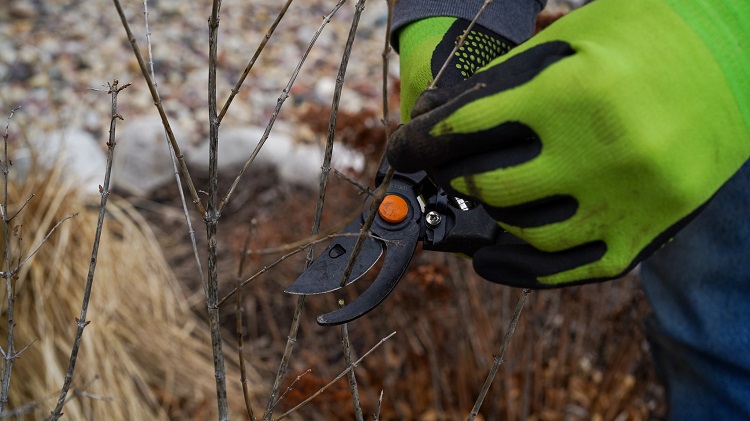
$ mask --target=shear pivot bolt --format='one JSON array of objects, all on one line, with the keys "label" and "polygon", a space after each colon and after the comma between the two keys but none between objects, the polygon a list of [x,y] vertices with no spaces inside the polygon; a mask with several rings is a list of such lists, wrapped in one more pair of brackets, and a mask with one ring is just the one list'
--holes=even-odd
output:
[{"label": "shear pivot bolt", "polygon": [[434,227],[438,226],[441,222],[441,218],[439,214],[435,211],[429,211],[425,216],[425,220],[428,226],[433,227]]},{"label": "shear pivot bolt", "polygon": [[378,212],[382,219],[393,224],[399,223],[405,220],[408,214],[408,206],[406,201],[402,197],[392,194],[386,196],[381,203],[379,207]]}]

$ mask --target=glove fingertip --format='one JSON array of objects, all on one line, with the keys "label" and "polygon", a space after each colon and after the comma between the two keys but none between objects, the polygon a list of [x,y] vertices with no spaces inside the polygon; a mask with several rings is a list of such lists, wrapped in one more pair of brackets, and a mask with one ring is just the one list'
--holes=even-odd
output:
[{"label": "glove fingertip", "polygon": [[418,161],[414,152],[413,143],[410,139],[413,137],[409,134],[411,130],[405,125],[396,130],[391,136],[389,140],[386,152],[386,156],[390,165],[395,169],[402,172],[414,172],[420,170],[417,164]]},{"label": "glove fingertip", "polygon": [[411,115],[412,119],[431,111],[446,103],[451,97],[451,95],[447,95],[447,89],[436,89],[427,89],[420,95],[412,108]]}]

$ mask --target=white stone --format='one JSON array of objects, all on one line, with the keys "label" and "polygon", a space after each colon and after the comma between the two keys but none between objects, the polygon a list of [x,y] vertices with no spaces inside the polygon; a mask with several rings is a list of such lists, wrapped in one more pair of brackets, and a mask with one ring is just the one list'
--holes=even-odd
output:
[{"label": "white stone", "polygon": [[[62,165],[62,173],[81,186],[82,193],[98,193],[98,186],[103,184],[106,166],[106,156],[102,146],[90,133],[78,128],[71,128],[41,135],[30,136],[29,148],[24,148],[18,151],[14,160],[14,165],[23,177],[32,167],[33,159],[44,168],[51,168],[56,165]],[[102,145],[107,140],[101,140]]]},{"label": "white stone", "polygon": [[[112,183],[115,188],[121,189],[138,196],[147,196],[156,189],[174,180],[174,169],[163,126],[159,117],[144,117],[119,122],[117,130],[115,156],[113,168]],[[190,141],[184,137],[182,130],[177,126],[172,125],[172,130],[178,143],[181,147]]]},{"label": "white stone", "polygon": [[[300,143],[295,140],[290,129],[277,127],[272,131],[252,165],[273,168],[284,182],[312,188],[318,187],[325,148],[321,145]],[[231,127],[220,130],[218,158],[220,169],[240,168],[250,156],[264,133],[264,128],[253,126]],[[363,155],[337,143],[334,147],[332,166],[338,169],[360,171],[364,168],[365,160]],[[186,159],[189,165],[208,170],[208,141],[204,141],[202,144],[186,153]]]}]

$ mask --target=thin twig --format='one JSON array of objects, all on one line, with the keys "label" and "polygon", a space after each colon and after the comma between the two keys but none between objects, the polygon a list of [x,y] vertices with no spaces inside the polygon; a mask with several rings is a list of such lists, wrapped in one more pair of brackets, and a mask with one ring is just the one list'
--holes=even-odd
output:
[{"label": "thin twig", "polygon": [[[169,139],[169,135],[165,129],[165,138],[171,160],[180,201],[188,230],[188,234],[190,239],[202,286],[204,290],[204,294],[207,294],[207,285],[200,257],[195,233],[190,216],[184,192],[177,160],[171,143]],[[160,103],[160,95],[157,90],[158,84],[156,80],[152,51],[151,34],[149,26],[148,0],[143,0],[144,9],[145,25],[149,64],[149,70],[154,86],[154,91]]]},{"label": "thin twig", "polygon": [[109,133],[107,161],[103,186],[100,186],[101,199],[96,229],[89,268],[81,308],[80,316],[76,319],[77,329],[64,382],[55,408],[52,413],[52,419],[57,421],[62,415],[62,409],[66,401],[66,397],[71,384],[84,329],[90,322],[86,317],[93,284],[98,254],[99,244],[103,228],[106,206],[110,191],[110,180],[114,151],[116,144],[115,139],[116,121],[123,118],[117,112],[117,95],[131,84],[119,85],[116,79],[108,88],[111,95],[111,116]]},{"label": "thin twig", "polygon": [[383,396],[383,391],[382,388],[379,396],[378,403],[376,411],[374,415],[374,421],[379,421],[381,413]]},{"label": "thin twig", "polygon": [[[331,164],[339,105],[346,73],[361,15],[365,7],[365,0],[358,0],[355,6],[355,13],[353,17],[345,47],[340,64],[331,105],[327,139],[323,163],[321,167],[321,174],[319,190],[319,198],[316,209],[313,233],[317,233],[322,217],[322,213],[324,205],[329,173],[331,169]],[[355,413],[355,420],[363,421],[363,415],[358,391],[355,371],[351,369],[348,374],[348,381]],[[346,364],[351,367],[351,347],[347,324],[343,324],[341,328],[342,346]],[[310,247],[307,258],[307,266],[311,264],[314,252],[314,247]]]},{"label": "thin twig", "polygon": [[243,73],[232,90],[229,97],[219,113],[218,118],[219,124],[222,121],[227,111],[235,96],[238,94],[241,87],[262,51],[269,40],[285,14],[293,0],[287,0],[273,23],[269,29],[244,70]]},{"label": "thin twig", "polygon": [[285,390],[283,394],[279,397],[277,401],[274,405],[275,406],[284,399],[284,398],[293,388],[296,383],[300,381],[302,377],[310,373],[312,369],[307,369],[306,371],[296,377],[291,383]]},{"label": "thin twig", "polygon": [[148,87],[155,105],[158,111],[164,127],[177,159],[180,164],[180,171],[185,180],[191,195],[194,204],[197,208],[201,215],[205,215],[206,211],[199,198],[197,191],[189,173],[186,162],[172,130],[167,116],[157,92],[156,87],[151,77],[139,48],[135,37],[132,32],[119,0],[113,0],[117,11],[127,35],[127,37]]},{"label": "thin twig", "polygon": [[[321,172],[319,188],[319,196],[316,208],[313,226],[313,235],[318,232],[324,205],[329,173],[331,169],[331,164],[338,111],[346,72],[356,34],[356,30],[364,5],[364,0],[358,0],[355,8],[356,12],[354,15],[345,47],[340,64],[338,72],[330,110],[328,129],[328,133],[324,156],[324,160],[321,167]],[[308,253],[307,265],[309,266],[313,259],[314,248],[312,246]]]},{"label": "thin twig", "polygon": [[4,187],[2,209],[2,218],[3,222],[5,270],[4,274],[6,286],[8,310],[7,308],[8,318],[7,352],[5,352],[3,357],[4,363],[2,381],[0,389],[0,412],[4,411],[7,404],[11,377],[12,367],[14,360],[14,328],[16,323],[14,319],[14,312],[15,294],[11,264],[10,240],[11,232],[9,224],[11,219],[7,218],[9,202],[9,192],[8,185],[9,181],[10,163],[8,149],[9,130],[10,122],[19,107],[12,110],[8,117],[3,136],[3,145],[4,147],[2,167]]},{"label": "thin twig", "polygon": [[[327,137],[323,162],[321,166],[321,171],[319,187],[319,195],[316,207],[312,231],[313,235],[317,234],[319,230],[324,205],[329,173],[331,169],[331,165],[338,112],[343,85],[360,17],[363,10],[365,0],[358,0],[355,9],[356,11],[354,15],[338,71],[330,109]],[[314,248],[311,247],[308,254],[308,258],[307,262],[308,266],[313,259]]]},{"label": "thin twig", "polygon": [[471,30],[475,25],[479,18],[484,12],[487,7],[494,1],[492,0],[485,0],[477,13],[474,18],[470,23],[446,59],[438,72],[435,77],[433,81],[427,89],[434,89],[438,81],[442,76],[445,70],[448,66],[451,60],[459,49],[465,42]]},{"label": "thin twig", "polygon": [[299,328],[302,315],[302,310],[304,307],[305,295],[300,295],[297,300],[296,306],[293,315],[293,319],[290,327],[290,331],[282,358],[277,373],[269,400],[263,417],[263,421],[269,421],[277,402],[277,398],[282,381],[286,374],[291,357],[292,352],[297,340],[297,335]]},{"label": "thin twig", "polygon": [[349,366],[331,381],[309,397],[277,418],[274,420],[278,421],[286,417],[314,399],[346,375],[350,371],[357,367],[360,363],[376,349],[385,342],[397,333],[394,331],[382,339],[361,357]]},{"label": "thin twig", "polygon": [[30,202],[35,196],[37,194],[33,193],[29,196],[29,197],[24,203],[9,219],[9,221],[11,221],[19,214],[23,211],[23,210]]},{"label": "thin twig", "polygon": [[476,417],[495,377],[499,368],[505,360],[505,355],[508,345],[515,330],[525,303],[531,291],[530,289],[523,289],[520,297],[503,340],[499,354],[495,355],[493,360],[493,364],[472,410],[468,417],[467,421],[473,421]]},{"label": "thin twig", "polygon": [[352,185],[368,196],[372,194],[372,190],[368,187],[358,182],[337,169],[333,167],[334,175],[335,175]]},{"label": "thin twig", "polygon": [[[42,400],[31,402],[15,408],[12,410],[0,412],[0,419],[11,418],[19,418],[40,408],[44,405],[44,401],[54,398],[54,395],[50,395]],[[89,397],[93,399],[106,400],[112,400],[112,398],[102,397],[84,392],[80,390],[89,386],[94,381],[100,379],[97,375],[92,381],[88,382],[81,386],[74,389],[67,398],[66,403],[73,399],[83,396],[84,397]]]},{"label": "thin twig", "polygon": [[277,100],[277,104],[269,122],[261,138],[250,156],[246,161],[227,192],[219,207],[219,212],[227,205],[233,193],[247,169],[252,164],[265,143],[285,101],[288,97],[292,87],[297,78],[302,67],[319,36],[335,14],[347,0],[339,0],[335,7],[325,16],[321,25],[314,35],[302,57],[295,69],[288,83]]},{"label": "thin twig", "polygon": [[[358,421],[363,421],[363,415],[359,396],[355,372],[352,368],[347,375],[355,413],[355,419]],[[348,323],[341,324],[341,338],[345,362],[348,367],[352,367],[351,345],[350,338],[349,340]],[[343,308],[344,301],[340,301]]]},{"label": "thin twig", "polygon": [[79,215],[79,213],[75,213],[65,217],[56,223],[50,230],[47,234],[39,243],[31,253],[30,253],[12,269],[11,274],[16,274],[24,264],[30,260],[49,239],[54,232],[61,224],[70,219]]}]

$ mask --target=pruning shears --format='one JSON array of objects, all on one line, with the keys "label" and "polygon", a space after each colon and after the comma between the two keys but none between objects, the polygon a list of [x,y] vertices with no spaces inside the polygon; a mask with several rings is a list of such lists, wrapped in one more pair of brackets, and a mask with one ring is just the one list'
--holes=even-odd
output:
[{"label": "pruning shears", "polygon": [[[379,305],[395,287],[406,271],[420,240],[425,250],[460,253],[471,257],[479,248],[495,244],[507,235],[486,212],[483,207],[474,205],[464,200],[450,197],[440,188],[435,186],[424,171],[413,173],[395,172],[370,230],[371,235],[366,238],[354,262],[349,276],[343,286],[342,280],[359,232],[369,213],[371,197],[366,200],[361,214],[341,231],[342,236],[337,237],[285,291],[292,294],[312,295],[332,292],[359,279],[373,268],[384,253],[384,259],[380,271],[367,290],[352,302],[338,310],[318,316],[317,321],[320,325],[336,325],[348,322],[364,315]],[[384,158],[375,179],[376,187],[382,183],[388,164]]]}]

